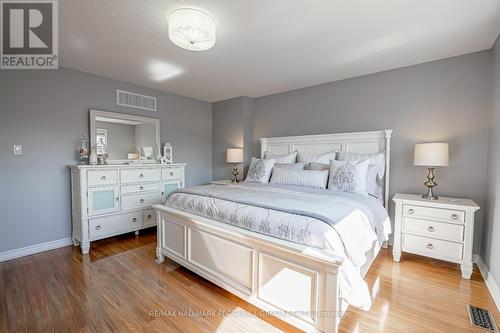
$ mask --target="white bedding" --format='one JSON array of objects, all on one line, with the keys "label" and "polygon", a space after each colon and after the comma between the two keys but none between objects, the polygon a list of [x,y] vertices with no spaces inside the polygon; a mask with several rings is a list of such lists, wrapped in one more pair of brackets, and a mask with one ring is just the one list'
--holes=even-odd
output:
[{"label": "white bedding", "polygon": [[[371,298],[366,284],[361,276],[361,268],[367,261],[366,252],[370,250],[375,243],[382,244],[391,232],[389,219],[385,210],[377,199],[349,193],[293,186],[265,184],[241,184],[227,186],[211,185],[175,192],[169,196],[165,204],[170,207],[282,239],[323,249],[333,254],[340,255],[346,258],[341,268],[340,279],[342,297],[351,305],[367,310],[371,305]],[[293,213],[285,209],[272,209],[273,205],[263,205],[262,202],[273,202],[277,208],[280,201],[290,204],[294,199],[301,207],[323,207],[327,214],[316,208],[318,214],[306,214],[299,210]],[[327,223],[322,217],[328,214],[335,217],[333,223]],[[334,208],[334,212],[327,211]]]}]

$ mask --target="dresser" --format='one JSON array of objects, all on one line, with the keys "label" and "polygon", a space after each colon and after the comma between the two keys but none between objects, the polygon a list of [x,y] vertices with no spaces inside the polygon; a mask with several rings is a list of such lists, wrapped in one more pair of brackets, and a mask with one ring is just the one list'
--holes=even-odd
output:
[{"label": "dresser", "polygon": [[393,252],[393,260],[399,263],[402,252],[412,253],[460,264],[463,279],[470,279],[473,269],[473,251],[474,216],[479,207],[473,200],[458,198],[440,197],[436,200],[423,199],[421,195],[407,194],[398,193],[392,198],[396,205]]},{"label": "dresser", "polygon": [[133,165],[107,165],[101,166],[79,165],[71,166],[72,208],[72,238],[75,246],[80,245],[83,255],[90,251],[90,242],[100,239],[146,228],[156,225],[156,215],[152,206],[161,203],[172,192],[185,186],[185,170],[186,164],[177,163],[168,165],[151,164]]}]

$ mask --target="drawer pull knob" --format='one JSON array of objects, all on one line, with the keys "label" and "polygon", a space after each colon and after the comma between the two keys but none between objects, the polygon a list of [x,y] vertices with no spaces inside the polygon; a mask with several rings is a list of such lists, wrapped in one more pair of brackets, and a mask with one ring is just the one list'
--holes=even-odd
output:
[{"label": "drawer pull knob", "polygon": [[152,215],[150,213],[147,217],[148,219],[152,219]]},{"label": "drawer pull knob", "polygon": [[137,222],[137,218],[133,218],[132,221],[133,222]]},{"label": "drawer pull knob", "polygon": [[102,176],[100,179],[103,181],[107,180],[106,179],[106,176]]},{"label": "drawer pull knob", "polygon": [[451,219],[456,220],[460,217],[456,214],[452,214],[451,217]]},{"label": "drawer pull knob", "polygon": [[413,209],[409,209],[408,212],[410,214],[414,214],[415,211]]},{"label": "drawer pull knob", "polygon": [[139,178],[144,178],[144,174],[141,173],[139,176]]},{"label": "drawer pull knob", "polygon": [[144,188],[145,187],[141,186],[140,185],[139,190],[143,191],[141,190],[144,190]]},{"label": "drawer pull knob", "polygon": [[175,174],[172,172],[170,172],[170,176],[173,176]]},{"label": "drawer pull knob", "polygon": [[100,230],[101,228],[100,224],[99,226],[98,224],[95,228],[95,230]]},{"label": "drawer pull knob", "polygon": [[119,201],[119,197],[116,197],[115,200],[118,201]]},{"label": "drawer pull knob", "polygon": [[426,229],[430,232],[434,232],[435,230],[436,229],[432,226],[430,226]]},{"label": "drawer pull knob", "polygon": [[429,249],[433,249],[434,248],[433,244],[429,243],[429,245],[428,243],[426,247]]},{"label": "drawer pull knob", "polygon": [[144,203],[144,199],[141,199],[140,202],[141,204]]}]

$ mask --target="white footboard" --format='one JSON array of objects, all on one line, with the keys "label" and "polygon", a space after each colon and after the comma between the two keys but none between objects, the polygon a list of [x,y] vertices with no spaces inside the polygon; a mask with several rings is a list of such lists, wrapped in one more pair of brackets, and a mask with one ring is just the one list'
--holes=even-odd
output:
[{"label": "white footboard", "polygon": [[158,236],[157,255],[159,264],[164,261],[164,255],[168,257],[196,273],[263,310],[268,311],[291,325],[308,332],[337,332],[339,322],[348,304],[341,300],[337,273],[343,259],[320,250],[280,240],[177,210],[158,205],[156,209],[158,225]]}]

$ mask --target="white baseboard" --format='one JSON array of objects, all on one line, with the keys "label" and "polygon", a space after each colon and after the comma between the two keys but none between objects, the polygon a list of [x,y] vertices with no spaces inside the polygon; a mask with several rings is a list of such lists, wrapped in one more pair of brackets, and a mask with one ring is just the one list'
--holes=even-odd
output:
[{"label": "white baseboard", "polygon": [[25,256],[42,252],[68,246],[73,244],[71,238],[66,238],[62,239],[33,245],[13,250],[5,251],[0,253],[0,262],[14,259]]},{"label": "white baseboard", "polygon": [[488,289],[497,307],[497,310],[500,311],[500,290],[499,286],[492,276],[489,272],[488,268],[484,262],[483,262],[482,258],[477,255],[474,255],[474,258],[477,265],[484,279]]}]

